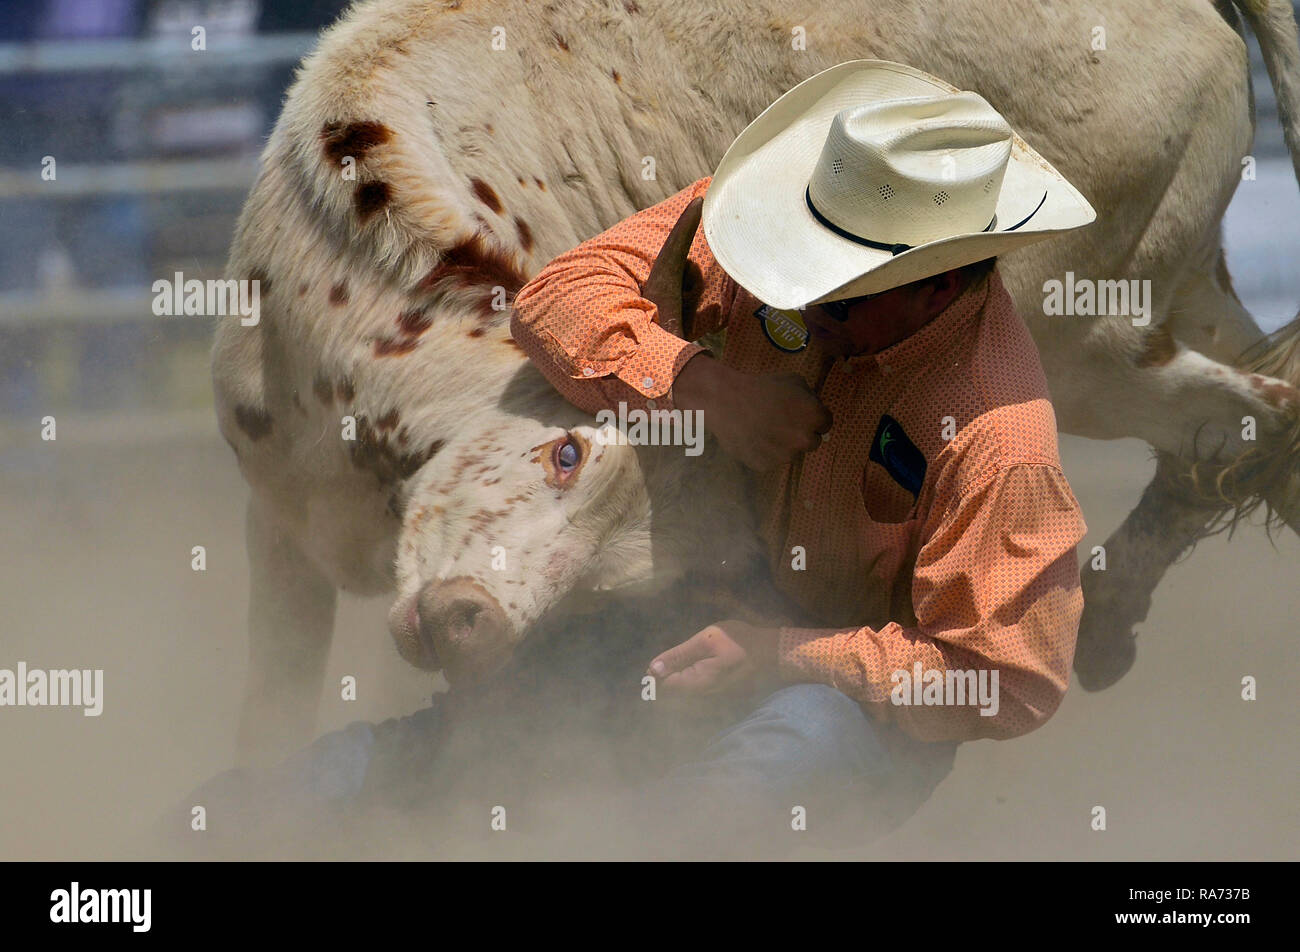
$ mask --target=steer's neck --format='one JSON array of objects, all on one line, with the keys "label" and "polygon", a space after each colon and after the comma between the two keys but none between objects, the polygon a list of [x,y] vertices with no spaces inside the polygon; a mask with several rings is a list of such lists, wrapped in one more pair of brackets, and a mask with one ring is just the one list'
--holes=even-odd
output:
[{"label": "steer's neck", "polygon": [[758,539],[751,482],[746,471],[708,439],[700,456],[687,456],[682,447],[641,447],[639,453],[650,500],[652,527],[656,548],[682,566],[683,575],[692,579],[735,579],[753,574],[761,563],[761,547]]}]

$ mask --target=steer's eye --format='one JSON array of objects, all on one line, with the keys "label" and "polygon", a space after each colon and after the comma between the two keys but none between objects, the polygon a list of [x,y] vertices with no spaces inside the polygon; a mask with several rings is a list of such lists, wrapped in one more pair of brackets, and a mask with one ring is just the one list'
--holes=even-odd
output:
[{"label": "steer's eye", "polygon": [[540,463],[545,473],[545,484],[557,489],[567,489],[576,482],[590,453],[590,444],[582,434],[577,432],[570,432],[559,438],[531,448],[538,455],[532,456],[532,462]]},{"label": "steer's eye", "polygon": [[570,472],[577,466],[581,459],[581,452],[578,446],[569,440],[557,445],[556,452],[556,468],[561,472]]}]

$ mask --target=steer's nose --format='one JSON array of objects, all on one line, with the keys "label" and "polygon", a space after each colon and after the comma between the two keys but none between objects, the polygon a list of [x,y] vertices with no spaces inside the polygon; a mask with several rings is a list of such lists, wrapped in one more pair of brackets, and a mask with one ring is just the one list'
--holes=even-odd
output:
[{"label": "steer's nose", "polygon": [[512,648],[511,627],[496,598],[475,580],[461,577],[427,584],[420,592],[415,607],[420,642],[435,666],[443,669],[449,681],[471,680],[489,673],[505,662]]}]

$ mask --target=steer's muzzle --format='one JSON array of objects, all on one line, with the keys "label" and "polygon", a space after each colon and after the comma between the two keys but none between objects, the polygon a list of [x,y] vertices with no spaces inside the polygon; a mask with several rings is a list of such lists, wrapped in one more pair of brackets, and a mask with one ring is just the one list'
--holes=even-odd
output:
[{"label": "steer's muzzle", "polygon": [[476,581],[464,577],[427,583],[416,596],[403,599],[394,604],[389,617],[390,628],[401,656],[413,665],[428,670],[443,670],[449,682],[472,681],[492,672],[508,659],[513,643],[511,626],[495,597]]}]

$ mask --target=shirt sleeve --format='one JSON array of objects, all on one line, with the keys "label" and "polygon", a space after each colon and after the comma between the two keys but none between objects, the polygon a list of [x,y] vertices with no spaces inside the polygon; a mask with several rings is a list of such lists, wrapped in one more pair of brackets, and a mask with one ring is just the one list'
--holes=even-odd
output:
[{"label": "shirt sleeve", "polygon": [[[911,586],[915,627],[892,622],[878,629],[782,629],[779,646],[780,671],[788,680],[826,682],[859,701],[871,716],[893,724],[920,741],[940,741],[1014,737],[1032,731],[1055,712],[1067,688],[1083,603],[1076,549],[1087,528],[1064,474],[1053,464],[1028,463],[1004,466],[959,497],[945,512],[918,554]],[[985,672],[988,703],[952,703],[957,691],[943,695],[944,703],[924,703],[924,689],[911,687],[918,667],[932,679],[966,671]]]},{"label": "shirt sleeve", "polygon": [[[626,402],[629,408],[645,409],[650,399],[658,409],[672,409],[671,386],[682,366],[705,348],[677,337],[660,326],[657,307],[639,292],[673,226],[691,200],[705,193],[711,179],[704,178],[660,203],[639,212],[554,259],[516,295],[511,318],[511,335],[547,378],[570,402],[591,413]],[[688,253],[689,289],[683,296],[683,312],[694,306],[693,332],[697,337],[722,327],[738,288],[709,252],[701,226]]]}]

